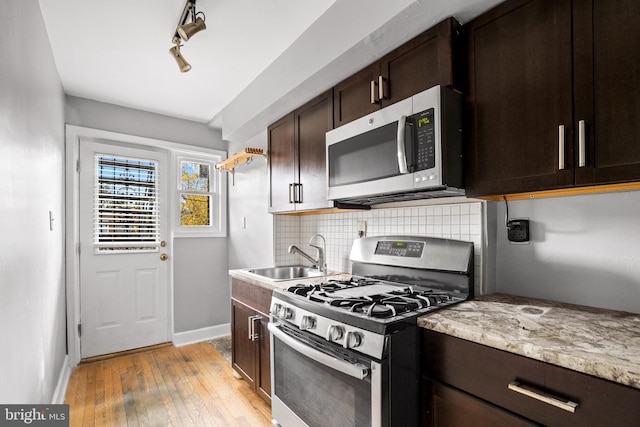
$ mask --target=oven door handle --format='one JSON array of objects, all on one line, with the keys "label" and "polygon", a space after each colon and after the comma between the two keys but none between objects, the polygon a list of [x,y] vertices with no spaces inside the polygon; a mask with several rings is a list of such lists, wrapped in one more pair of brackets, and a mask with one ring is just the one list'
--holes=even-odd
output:
[{"label": "oven door handle", "polygon": [[321,352],[310,347],[291,337],[280,330],[275,323],[269,323],[268,328],[273,335],[282,341],[287,345],[302,354],[326,366],[350,376],[361,380],[365,379],[369,374],[369,368],[359,364],[353,364]]}]

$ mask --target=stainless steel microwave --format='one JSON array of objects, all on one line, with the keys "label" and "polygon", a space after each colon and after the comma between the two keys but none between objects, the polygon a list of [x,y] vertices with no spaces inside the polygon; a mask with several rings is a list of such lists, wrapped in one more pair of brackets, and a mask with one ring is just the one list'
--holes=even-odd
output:
[{"label": "stainless steel microwave", "polygon": [[463,195],[462,120],[462,106],[461,95],[443,86],[436,86],[328,132],[326,136],[326,158],[328,199],[353,204],[368,205],[396,201]]}]

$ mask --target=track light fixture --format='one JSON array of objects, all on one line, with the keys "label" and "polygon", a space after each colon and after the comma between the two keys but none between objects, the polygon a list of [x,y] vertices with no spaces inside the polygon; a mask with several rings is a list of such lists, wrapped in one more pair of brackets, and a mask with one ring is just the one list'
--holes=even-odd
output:
[{"label": "track light fixture", "polygon": [[187,0],[184,7],[172,38],[173,47],[170,48],[170,53],[176,61],[182,73],[186,72],[191,69],[191,65],[185,60],[180,51],[180,40],[187,41],[196,34],[206,28],[205,22],[206,18],[203,12],[196,12],[196,0]]},{"label": "track light fixture", "polygon": [[191,65],[187,62],[181,54],[180,51],[180,45],[176,44],[169,50],[171,55],[173,56],[177,63],[181,72],[186,72],[190,70],[191,69]]}]

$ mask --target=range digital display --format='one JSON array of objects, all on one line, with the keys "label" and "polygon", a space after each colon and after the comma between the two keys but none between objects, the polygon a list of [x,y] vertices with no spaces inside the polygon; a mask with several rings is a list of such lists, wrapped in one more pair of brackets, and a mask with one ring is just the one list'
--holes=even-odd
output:
[{"label": "range digital display", "polygon": [[424,247],[424,242],[402,241],[379,241],[374,252],[377,255],[383,255],[404,257],[421,258]]}]

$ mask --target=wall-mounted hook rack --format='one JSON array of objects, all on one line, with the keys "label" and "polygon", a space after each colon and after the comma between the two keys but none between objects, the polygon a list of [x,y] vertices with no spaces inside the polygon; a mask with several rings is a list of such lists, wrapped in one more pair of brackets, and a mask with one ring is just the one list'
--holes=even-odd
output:
[{"label": "wall-mounted hook rack", "polygon": [[266,158],[263,149],[259,148],[251,148],[247,147],[241,151],[222,161],[215,165],[216,169],[223,171],[230,172],[232,176],[232,185],[236,184],[235,183],[235,176],[234,171],[236,167],[242,164],[249,163],[257,156]]}]

